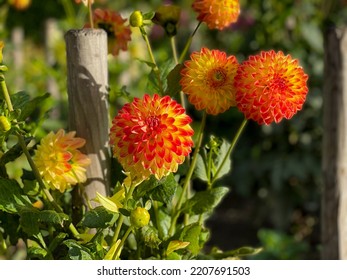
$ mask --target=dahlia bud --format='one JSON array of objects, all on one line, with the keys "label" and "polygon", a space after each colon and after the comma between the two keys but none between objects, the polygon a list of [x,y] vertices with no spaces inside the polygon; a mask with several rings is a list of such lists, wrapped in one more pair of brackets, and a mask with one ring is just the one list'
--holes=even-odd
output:
[{"label": "dahlia bud", "polygon": [[134,27],[141,27],[143,24],[143,17],[142,12],[137,10],[138,11],[134,11],[130,16],[129,21],[131,26]]},{"label": "dahlia bud", "polygon": [[156,24],[161,25],[165,30],[167,34],[167,35],[171,37],[176,35],[177,33],[177,25],[179,21],[180,17],[181,10],[180,7],[173,5],[166,5],[158,8],[153,19],[151,20]]},{"label": "dahlia bud", "polygon": [[145,226],[148,224],[150,219],[150,215],[146,208],[138,207],[132,211],[130,215],[130,219],[131,225],[135,227],[136,228],[140,228]]},{"label": "dahlia bud", "polygon": [[11,128],[11,124],[7,117],[3,116],[0,116],[0,131],[2,132],[6,132],[10,130]]}]

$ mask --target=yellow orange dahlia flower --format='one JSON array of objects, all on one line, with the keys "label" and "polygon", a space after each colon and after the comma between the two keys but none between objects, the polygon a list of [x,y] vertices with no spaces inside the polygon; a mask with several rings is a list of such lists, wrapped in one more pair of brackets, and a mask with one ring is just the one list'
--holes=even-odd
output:
[{"label": "yellow orange dahlia flower", "polygon": [[185,67],[181,71],[181,77],[180,82],[183,92],[188,95],[189,102],[194,105],[197,110],[201,110],[205,109],[208,114],[216,115],[226,111],[232,106],[236,106],[235,99],[234,79],[238,67],[238,63],[235,56],[227,56],[226,53],[218,50],[210,50],[206,48],[202,48],[200,52],[193,52],[191,55],[191,60],[189,60],[184,63]]},{"label": "yellow orange dahlia flower", "polygon": [[[108,52],[114,55],[114,56],[118,55],[120,50],[126,51],[128,43],[131,39],[131,31],[129,26],[124,24],[127,20],[122,18],[120,14],[114,11],[99,9],[95,9],[93,13],[93,20],[95,28],[100,28],[105,30],[107,34],[108,38]],[[90,25],[86,23],[85,27],[90,27]]]},{"label": "yellow orange dahlia flower", "polygon": [[133,102],[125,104],[113,120],[110,132],[110,142],[113,147],[113,153],[124,169],[137,179],[147,179],[150,175],[154,175],[158,180],[172,172],[177,171],[178,165],[182,164],[191,151],[193,143],[192,139],[193,131],[189,124],[192,120],[185,112],[184,108],[178,103],[168,96],[162,97],[156,94],[152,97],[145,93],[143,99],[134,98]]},{"label": "yellow orange dahlia flower", "polygon": [[230,26],[231,24],[236,22],[239,16],[240,12],[240,7],[239,0],[195,0],[192,5],[192,7],[198,14],[197,19],[202,22],[206,23],[209,29],[215,29],[222,30]]},{"label": "yellow orange dahlia flower", "polygon": [[78,183],[82,183],[86,181],[86,168],[90,163],[90,159],[85,155],[81,153],[78,149],[85,145],[85,140],[81,138],[75,137],[75,132],[70,132],[66,133],[62,128],[55,134],[51,132],[41,139],[33,159],[44,181],[47,182],[48,186],[54,189],[58,189],[61,193],[67,189]]},{"label": "yellow orange dahlia flower", "polygon": [[276,52],[272,50],[270,51],[262,51],[259,55],[251,56],[239,66],[235,79],[236,95],[236,103],[240,111],[244,113],[247,119],[252,119],[261,124],[269,124],[273,122],[279,123],[283,118],[290,119],[297,111],[302,109],[308,90],[307,84],[308,76],[299,64],[298,60],[294,59],[289,55],[284,55],[282,51]]}]

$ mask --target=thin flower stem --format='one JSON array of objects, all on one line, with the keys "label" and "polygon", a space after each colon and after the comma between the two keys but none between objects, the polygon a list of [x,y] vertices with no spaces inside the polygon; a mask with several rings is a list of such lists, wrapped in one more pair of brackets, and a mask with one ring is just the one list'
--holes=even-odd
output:
[{"label": "thin flower stem", "polygon": [[154,65],[153,71],[157,76],[160,93],[163,93],[163,89],[162,82],[160,76],[160,72],[154,56],[153,53],[148,37],[146,32],[143,27],[140,27],[140,30],[145,41],[148,51],[151,61]]},{"label": "thin flower stem", "polygon": [[191,45],[192,41],[193,38],[199,28],[201,24],[201,22],[199,22],[197,26],[193,32],[188,39],[186,44],[180,57],[178,61],[180,63],[182,63],[185,58],[186,55]]},{"label": "thin flower stem", "polygon": [[[123,224],[124,218],[124,217],[120,212],[120,215],[118,219],[117,224],[114,235],[112,241],[112,245],[116,242],[117,242],[121,228]],[[136,184],[132,184],[130,187],[128,192],[125,197],[124,201],[124,205],[126,205],[129,198],[131,198],[133,192],[136,186]]]},{"label": "thin flower stem", "polygon": [[131,232],[132,232],[133,228],[131,225],[127,230],[122,238],[120,243],[117,248],[114,254],[113,259],[118,259],[122,251],[122,249],[126,240]]},{"label": "thin flower stem", "polygon": [[88,0],[88,10],[89,18],[90,26],[93,30],[94,27],[92,7],[92,1],[90,0]]},{"label": "thin flower stem", "polygon": [[3,94],[6,103],[9,111],[13,111],[14,110],[13,107],[8,90],[6,84],[6,83],[3,77],[0,80],[0,85],[1,89],[0,89]]},{"label": "thin flower stem", "polygon": [[223,159],[221,164],[217,170],[211,182],[211,188],[215,182],[218,178],[218,176],[227,160],[229,158],[233,151],[235,147],[237,142],[241,135],[247,123],[247,119],[244,119],[239,128],[236,134],[233,139],[231,144],[224,158]]},{"label": "thin flower stem", "polygon": [[185,197],[185,193],[188,191],[188,187],[195,168],[200,148],[202,143],[203,135],[203,134],[205,127],[207,115],[206,111],[204,111],[203,116],[201,123],[201,125],[198,133],[196,146],[193,154],[191,163],[185,179],[181,194],[180,195],[175,208],[174,209],[173,213],[174,213],[169,231],[169,235],[172,236],[174,233],[176,225],[176,223],[181,211],[181,207],[183,203],[183,198]]},{"label": "thin flower stem", "polygon": [[[172,51],[173,53],[173,57],[176,65],[179,64],[177,53],[176,43],[175,38],[175,36],[172,36],[170,39]],[[186,104],[185,97],[183,91],[180,91],[180,96],[181,104],[184,109],[186,109]]]}]

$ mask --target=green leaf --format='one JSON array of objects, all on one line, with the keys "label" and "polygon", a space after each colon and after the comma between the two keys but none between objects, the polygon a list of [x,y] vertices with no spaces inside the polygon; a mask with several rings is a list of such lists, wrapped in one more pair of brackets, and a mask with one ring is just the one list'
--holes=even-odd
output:
[{"label": "green leaf", "polygon": [[138,186],[135,189],[133,196],[135,200],[138,200],[143,197],[148,196],[148,193],[158,186],[160,185],[160,181],[158,180],[153,176],[152,175],[149,179],[143,182]]},{"label": "green leaf", "polygon": [[245,246],[237,249],[224,252],[220,252],[219,250],[215,250],[218,252],[213,252],[214,250],[209,254],[209,258],[216,259],[238,258],[254,255],[258,254],[259,253],[264,249],[260,248],[256,248],[250,247]]},{"label": "green leaf", "polygon": [[218,179],[229,173],[229,172],[231,169],[231,160],[230,156],[226,158],[226,159],[223,166],[222,167],[223,160],[227,154],[228,151],[230,147],[230,143],[223,139],[221,144],[217,153],[217,155],[214,161],[214,170],[212,170],[212,173],[213,177],[215,176],[216,172],[220,167],[221,169],[216,178],[217,179]]},{"label": "green leaf", "polygon": [[159,244],[162,242],[159,238],[158,236],[158,232],[157,228],[147,225],[149,226],[142,227],[141,229],[141,233],[146,246],[155,249],[159,248]]},{"label": "green leaf", "polygon": [[171,173],[159,182],[162,183],[154,189],[153,190],[150,194],[150,195],[152,199],[163,203],[166,204],[170,203],[175,193],[178,186],[178,184],[175,179],[173,174]]},{"label": "green leaf", "polygon": [[93,260],[93,256],[92,253],[89,248],[78,243],[74,240],[67,240],[63,242],[69,249],[68,252],[70,259],[75,260]]},{"label": "green leaf", "polygon": [[85,227],[94,228],[105,228],[113,224],[115,220],[116,217],[118,217],[118,214],[111,213],[104,208],[105,207],[100,206],[93,209],[87,212],[86,213],[81,222],[81,225]]},{"label": "green leaf", "polygon": [[52,210],[44,210],[40,211],[34,208],[25,208],[20,211],[20,224],[22,228],[27,234],[32,235],[37,234],[40,230],[40,223],[44,223],[50,225],[57,225],[62,228],[65,222],[69,220],[69,216],[63,213],[58,213]]},{"label": "green leaf", "polygon": [[61,243],[62,245],[62,241],[69,235],[67,233],[61,232],[56,236],[55,237],[50,243],[49,246],[49,248],[48,248],[50,252],[53,252]]},{"label": "green leaf", "polygon": [[29,101],[24,104],[22,104],[20,117],[19,118],[20,121],[23,121],[27,119],[40,105],[43,101],[47,99],[50,95],[49,93],[45,93],[44,95],[36,97]]},{"label": "green leaf", "polygon": [[47,254],[48,254],[46,249],[36,246],[30,246],[32,247],[28,247],[27,252],[27,258],[30,259],[41,259],[41,260],[46,258]]},{"label": "green leaf", "polygon": [[[0,159],[0,166],[3,166],[9,162],[12,162],[23,154],[23,150],[20,145],[20,144],[17,143],[12,147],[5,153],[3,155]],[[25,138],[25,143],[28,144],[32,139],[32,137],[28,138]]]},{"label": "green leaf", "polygon": [[224,187],[217,187],[212,189],[204,191],[197,192],[193,197],[186,201],[182,207],[183,212],[185,213],[192,214],[196,214],[196,215],[205,213],[210,211],[217,206],[224,196],[228,193],[229,189],[230,188]]},{"label": "green leaf", "polygon": [[180,73],[184,66],[183,64],[177,64],[169,73],[167,76],[167,88],[165,93],[173,97],[177,95],[178,95],[181,90],[180,79],[181,79],[181,75]]},{"label": "green leaf", "polygon": [[23,192],[18,183],[14,180],[4,178],[0,178],[0,210],[2,210],[9,213],[18,213],[20,209],[24,207],[28,207],[28,208],[32,207],[34,209],[31,205],[29,198],[23,194]]},{"label": "green leaf", "polygon": [[25,106],[30,100],[30,96],[27,92],[23,91],[21,91],[11,95],[11,99],[12,103],[14,109],[18,109],[22,110]]},{"label": "green leaf", "polygon": [[101,205],[108,210],[112,212],[117,213],[119,212],[119,209],[116,203],[110,198],[104,196],[97,192],[96,192],[98,203],[99,201]]},{"label": "green leaf", "polygon": [[179,240],[181,240],[185,242],[189,242],[189,244],[186,248],[194,255],[197,255],[201,250],[204,246],[204,245],[207,240],[208,231],[207,230],[202,228],[202,227],[199,223],[195,223],[187,226],[183,228],[179,236]]},{"label": "green leaf", "polygon": [[179,240],[174,240],[170,241],[168,245],[167,250],[166,250],[168,255],[177,250],[186,248],[190,243],[190,242],[183,241]]},{"label": "green leaf", "polygon": [[194,171],[195,177],[196,177],[200,179],[205,182],[208,182],[208,177],[206,165],[203,156],[200,154],[197,155],[197,159],[196,166]]}]

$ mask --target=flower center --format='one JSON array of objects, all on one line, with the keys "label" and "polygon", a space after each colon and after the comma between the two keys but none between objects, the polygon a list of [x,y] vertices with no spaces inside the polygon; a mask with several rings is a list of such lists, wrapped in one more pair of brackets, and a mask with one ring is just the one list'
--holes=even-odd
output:
[{"label": "flower center", "polygon": [[160,121],[158,117],[156,116],[150,116],[148,117],[147,117],[145,122],[148,128],[153,131],[154,130],[158,128],[160,124]]},{"label": "flower center", "polygon": [[214,87],[218,87],[224,84],[226,79],[226,73],[222,70],[224,69],[213,69],[208,76],[207,82],[209,86]]},{"label": "flower center", "polygon": [[287,84],[285,79],[281,77],[275,76],[271,82],[270,81],[269,87],[273,92],[281,94],[285,93],[288,88]]}]

